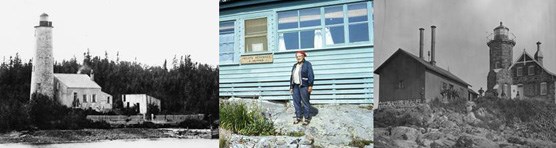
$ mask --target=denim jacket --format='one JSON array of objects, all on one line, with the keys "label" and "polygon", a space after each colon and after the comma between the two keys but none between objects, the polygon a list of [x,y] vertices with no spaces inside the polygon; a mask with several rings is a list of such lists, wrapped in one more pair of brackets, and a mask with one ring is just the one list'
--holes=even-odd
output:
[{"label": "denim jacket", "polygon": [[[300,73],[301,82],[300,87],[304,87],[313,86],[314,78],[313,70],[312,67],[311,63],[305,60],[304,60],[301,68]],[[292,68],[290,76],[290,89],[293,89],[294,84],[295,85],[292,74],[293,74],[297,63],[295,63]]]}]

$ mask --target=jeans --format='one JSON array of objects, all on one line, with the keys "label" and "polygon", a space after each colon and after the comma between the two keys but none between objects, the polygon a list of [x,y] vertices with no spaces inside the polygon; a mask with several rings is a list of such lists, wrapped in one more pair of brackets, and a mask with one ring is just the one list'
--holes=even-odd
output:
[{"label": "jeans", "polygon": [[300,87],[300,86],[296,84],[293,88],[293,102],[295,110],[295,114],[296,118],[306,117],[304,118],[309,119],[310,119],[310,104],[309,99],[310,101],[310,95],[308,91],[308,87]]}]

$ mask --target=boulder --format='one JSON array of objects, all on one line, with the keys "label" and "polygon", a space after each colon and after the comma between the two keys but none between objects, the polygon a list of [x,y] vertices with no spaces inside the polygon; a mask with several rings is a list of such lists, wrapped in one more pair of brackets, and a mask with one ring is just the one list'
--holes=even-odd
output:
[{"label": "boulder", "polygon": [[409,127],[399,126],[400,127],[396,127],[392,128],[391,135],[392,139],[399,140],[404,140],[415,141],[417,137],[418,137],[420,133],[417,129]]}]

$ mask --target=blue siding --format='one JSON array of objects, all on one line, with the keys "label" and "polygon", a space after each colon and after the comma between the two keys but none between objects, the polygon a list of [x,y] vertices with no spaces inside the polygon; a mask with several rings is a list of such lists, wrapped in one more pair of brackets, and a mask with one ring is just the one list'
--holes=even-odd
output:
[{"label": "blue siding", "polygon": [[[289,81],[291,68],[295,62],[295,50],[291,51],[278,51],[277,24],[276,12],[281,11],[358,2],[363,1],[326,1],[303,5],[277,6],[269,9],[267,5],[262,10],[255,8],[247,8],[243,11],[233,10],[234,13],[225,12],[221,12],[221,21],[235,21],[235,27],[234,62],[221,63],[219,67],[220,83],[219,93],[221,97],[241,97],[256,98],[268,100],[286,100],[291,99],[289,91]],[[306,59],[312,63],[315,75],[315,80],[313,90],[311,97],[311,103],[373,103],[373,47],[372,42],[373,38],[372,13],[372,4],[368,1],[369,11],[369,27],[370,41],[329,47],[325,47],[321,49],[304,49],[308,55]],[[260,53],[244,53],[244,42],[243,40],[244,20],[263,17],[267,17],[268,25],[268,52]],[[239,59],[241,55],[255,55],[257,54],[273,54],[273,62],[262,64],[239,64]]]}]

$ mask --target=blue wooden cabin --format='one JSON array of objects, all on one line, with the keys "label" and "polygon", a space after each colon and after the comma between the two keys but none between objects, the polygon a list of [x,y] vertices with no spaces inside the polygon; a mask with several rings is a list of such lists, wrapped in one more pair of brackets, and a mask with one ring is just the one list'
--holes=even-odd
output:
[{"label": "blue wooden cabin", "polygon": [[313,90],[311,97],[311,103],[365,104],[373,102],[373,2],[364,0],[314,1],[284,1],[276,0],[254,1],[240,1],[229,0],[220,2],[219,62],[219,95],[224,98],[228,97],[255,98],[266,100],[290,100],[289,85],[290,72],[295,60],[295,52],[300,49],[307,52],[307,60],[313,64],[315,79]]}]

